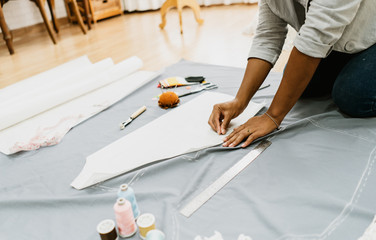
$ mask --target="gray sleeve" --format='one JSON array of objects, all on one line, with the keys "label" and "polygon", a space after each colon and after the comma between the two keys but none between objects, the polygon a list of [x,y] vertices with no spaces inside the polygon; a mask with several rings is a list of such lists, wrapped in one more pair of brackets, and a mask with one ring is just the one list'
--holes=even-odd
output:
[{"label": "gray sleeve", "polygon": [[294,42],[295,47],[301,52],[312,57],[323,58],[329,55],[334,45],[341,37],[346,26],[350,24],[356,15],[362,0],[335,0],[331,1],[325,0],[312,0],[310,3],[305,22],[300,29]]},{"label": "gray sleeve", "polygon": [[278,58],[280,54],[286,37],[287,31],[287,23],[272,12],[265,0],[261,0],[259,3],[259,15],[258,24],[256,29],[256,33],[249,53],[248,58],[259,58],[269,62],[274,65]]}]

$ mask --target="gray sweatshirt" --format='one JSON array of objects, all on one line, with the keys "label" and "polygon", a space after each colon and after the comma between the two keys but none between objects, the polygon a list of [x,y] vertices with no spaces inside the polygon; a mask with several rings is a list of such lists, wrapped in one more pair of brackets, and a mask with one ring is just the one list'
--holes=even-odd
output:
[{"label": "gray sweatshirt", "polygon": [[376,43],[376,0],[259,0],[259,18],[255,36],[249,54],[249,58],[259,58],[268,61],[274,65],[280,55],[287,33],[287,24],[291,25],[298,33],[294,41],[294,46],[301,52],[311,57],[324,58],[333,50],[348,53],[356,53],[368,48]]}]

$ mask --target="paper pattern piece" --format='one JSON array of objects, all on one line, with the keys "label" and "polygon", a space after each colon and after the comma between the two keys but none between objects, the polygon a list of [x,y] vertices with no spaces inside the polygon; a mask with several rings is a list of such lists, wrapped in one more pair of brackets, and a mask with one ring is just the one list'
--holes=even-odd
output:
[{"label": "paper pattern piece", "polygon": [[[155,120],[118,140],[87,157],[85,166],[77,178],[70,184],[77,189],[82,189],[132,170],[136,168],[153,162],[196,151],[217,145],[222,143],[223,135],[219,135],[211,129],[207,122],[211,113],[213,105],[217,103],[232,100],[233,96],[221,93],[207,92],[180,106],[163,115]],[[234,127],[242,124],[251,117],[261,110],[263,104],[251,102],[242,114],[232,121],[229,127],[228,135]]]},{"label": "paper pattern piece", "polygon": [[[132,57],[114,66],[110,58],[94,64],[87,63],[86,58],[81,58],[56,69],[40,76],[31,78],[9,87],[11,89],[2,89],[4,95],[11,93],[16,97],[5,99],[0,105],[1,111],[0,115],[1,119],[0,128],[4,128],[0,132],[0,151],[6,154],[12,154],[19,151],[32,150],[45,146],[57,144],[72,127],[105,109],[115,103],[157,76],[156,72],[136,71],[142,67],[142,60],[136,57]],[[81,62],[81,70],[79,69],[73,74],[62,74],[62,71],[72,71]],[[40,84],[41,88],[35,88],[30,91],[25,90],[34,84]],[[42,79],[47,81],[44,85]],[[62,75],[66,77],[58,77]]]},{"label": "paper pattern piece", "polygon": [[376,240],[376,215],[375,215],[371,223],[364,233],[363,236],[358,239],[359,240]]}]

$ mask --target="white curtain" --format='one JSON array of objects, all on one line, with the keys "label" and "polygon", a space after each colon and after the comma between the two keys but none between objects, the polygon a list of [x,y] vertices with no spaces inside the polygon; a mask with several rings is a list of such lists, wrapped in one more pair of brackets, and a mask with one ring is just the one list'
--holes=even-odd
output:
[{"label": "white curtain", "polygon": [[[131,12],[132,11],[138,11],[155,10],[159,9],[163,4],[166,0],[123,0],[124,8],[124,10]],[[229,5],[235,3],[255,3],[259,1],[257,0],[197,0],[198,4],[202,6],[216,5],[220,4]]]}]

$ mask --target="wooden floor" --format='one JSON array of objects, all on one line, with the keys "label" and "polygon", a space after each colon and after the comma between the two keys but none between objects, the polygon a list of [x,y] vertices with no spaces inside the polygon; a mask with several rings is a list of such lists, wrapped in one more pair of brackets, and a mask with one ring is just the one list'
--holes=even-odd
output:
[{"label": "wooden floor", "polygon": [[[58,36],[58,45],[53,44],[44,28],[40,31],[25,31],[21,34],[14,34],[14,46],[16,53],[10,56],[4,42],[0,41],[0,88],[4,87],[28,77],[49,69],[83,55],[87,55],[93,63],[108,57],[112,58],[115,63],[135,55],[144,60],[144,70],[158,70],[174,63],[183,58],[188,60],[205,63],[245,68],[251,41],[251,36],[243,34],[243,30],[250,24],[257,10],[257,4],[240,4],[238,5],[201,7],[201,15],[204,20],[203,25],[198,25],[190,8],[185,8],[183,12],[183,26],[184,34],[180,35],[178,15],[174,8],[167,13],[167,24],[164,30],[160,30],[158,25],[161,21],[159,11],[153,11],[134,13],[128,13],[98,22],[87,35],[83,35],[78,25],[64,24]],[[284,53],[281,59],[275,66],[276,71],[283,69],[288,53]]]}]

